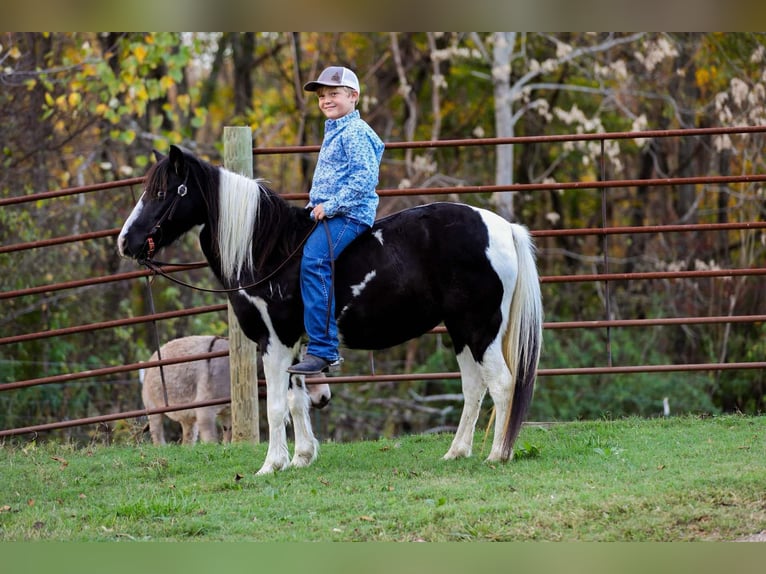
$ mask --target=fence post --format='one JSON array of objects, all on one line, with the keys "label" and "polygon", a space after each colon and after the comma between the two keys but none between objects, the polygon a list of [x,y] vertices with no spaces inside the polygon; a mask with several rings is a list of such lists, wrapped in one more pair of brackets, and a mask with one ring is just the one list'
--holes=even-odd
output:
[{"label": "fence post", "polygon": [[[231,388],[232,441],[258,443],[260,439],[257,364],[257,345],[246,337],[241,330],[237,319],[229,302],[228,312]],[[252,178],[253,170],[252,132],[250,127],[233,127],[225,126],[223,135],[224,143],[224,166],[231,171]]]}]

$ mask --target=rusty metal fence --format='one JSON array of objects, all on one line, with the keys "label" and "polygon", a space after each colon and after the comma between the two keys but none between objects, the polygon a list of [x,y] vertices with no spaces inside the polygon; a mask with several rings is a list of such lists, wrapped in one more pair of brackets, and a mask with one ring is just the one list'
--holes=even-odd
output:
[{"label": "rusty metal fence", "polygon": [[[613,282],[655,279],[684,279],[710,277],[765,276],[766,267],[622,273],[609,273],[608,238],[613,235],[766,229],[766,221],[610,227],[606,219],[607,190],[638,186],[648,187],[708,184],[742,184],[766,181],[766,174],[753,173],[744,175],[641,179],[557,182],[553,183],[438,187],[378,190],[381,197],[414,195],[423,196],[575,189],[601,189],[602,227],[591,228],[531,230],[536,238],[563,236],[597,236],[603,243],[603,273],[541,276],[542,283],[601,282],[606,290]],[[660,138],[766,133],[766,126],[730,128],[712,128],[567,135],[387,143],[386,149],[471,146],[588,141],[602,142],[615,139]],[[205,306],[35,332],[0,337],[0,347],[44,339],[194,315],[226,311],[226,303]],[[699,316],[645,319],[612,319],[607,307],[604,320],[544,322],[544,329],[602,329],[672,325],[756,323],[766,321],[766,314],[739,316]],[[572,368],[540,368],[539,376],[695,371],[766,369],[766,361],[681,364],[616,366],[611,364],[611,355],[607,353],[606,364]],[[214,352],[178,358],[105,367],[38,378],[0,383],[0,392],[9,392],[40,385],[54,384],[135,371],[145,368],[224,356],[228,352]],[[141,409],[79,419],[0,430],[0,438],[28,433],[141,417],[151,414],[226,403],[226,398],[153,409]],[[21,289],[0,292],[0,301],[113,282],[132,281],[151,276],[149,269],[91,277],[72,281],[31,286]],[[31,204],[59,197],[123,188],[142,184],[143,176],[113,182],[5,198],[0,198],[0,210],[12,205]],[[75,235],[0,246],[0,254],[15,254],[28,250],[118,236],[119,227]],[[348,383],[459,379],[457,371],[418,374],[361,374],[330,377],[327,381],[336,384]],[[302,154],[318,152],[319,146],[255,148],[254,154]],[[205,262],[167,266],[162,271],[176,273],[206,267]],[[282,194],[286,200],[305,199],[307,194]],[[433,332],[444,332],[444,327],[437,327]]]}]

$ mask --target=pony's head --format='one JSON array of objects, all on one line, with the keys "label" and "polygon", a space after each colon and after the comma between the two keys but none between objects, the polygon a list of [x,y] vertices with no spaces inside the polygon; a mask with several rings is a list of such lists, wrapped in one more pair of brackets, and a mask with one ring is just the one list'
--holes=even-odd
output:
[{"label": "pony's head", "polygon": [[167,156],[155,150],[156,163],[152,165],[146,175],[143,192],[138,202],[125,222],[118,238],[118,248],[120,255],[137,259],[149,259],[160,249],[170,244],[196,225],[205,223],[206,203],[203,186],[210,173],[202,161],[177,146],[171,146]]}]

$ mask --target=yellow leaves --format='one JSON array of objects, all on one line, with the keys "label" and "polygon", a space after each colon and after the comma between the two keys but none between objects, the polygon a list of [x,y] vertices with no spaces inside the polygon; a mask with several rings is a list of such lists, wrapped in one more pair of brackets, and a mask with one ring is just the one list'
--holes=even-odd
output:
[{"label": "yellow leaves", "polygon": [[699,67],[695,72],[695,79],[697,86],[701,89],[705,89],[709,84],[717,79],[718,73],[716,66],[710,66],[709,68]]},{"label": "yellow leaves", "polygon": [[138,45],[134,48],[133,52],[135,56],[138,63],[141,64],[145,61],[148,51],[146,47],[142,45]]},{"label": "yellow leaves", "polygon": [[146,102],[149,98],[146,87],[143,83],[139,85],[134,89],[131,90],[135,99],[141,102]]},{"label": "yellow leaves", "polygon": [[182,111],[187,112],[189,111],[191,100],[190,96],[187,94],[179,94],[176,100],[177,104]]},{"label": "yellow leaves", "polygon": [[47,115],[53,114],[54,109],[67,113],[72,113],[76,114],[79,110],[82,104],[82,94],[76,90],[67,94],[62,94],[54,97],[49,91],[44,94],[45,107],[49,110]]},{"label": "yellow leaves", "polygon": [[176,85],[174,81],[170,76],[164,75],[160,80],[160,86],[163,91],[166,92]]},{"label": "yellow leaves", "polygon": [[[58,180],[61,187],[68,187],[70,183],[71,178],[71,174],[67,171],[62,171],[58,176]],[[52,282],[53,278],[51,278]]]}]

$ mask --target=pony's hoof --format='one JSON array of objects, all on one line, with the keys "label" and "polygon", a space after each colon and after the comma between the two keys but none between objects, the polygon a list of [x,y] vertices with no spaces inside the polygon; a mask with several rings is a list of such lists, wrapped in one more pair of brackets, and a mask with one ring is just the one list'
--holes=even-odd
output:
[{"label": "pony's hoof", "polygon": [[490,454],[485,461],[487,463],[506,463],[512,460],[514,454],[512,450],[510,454],[508,457],[501,453],[490,453]]},{"label": "pony's hoof", "polygon": [[291,466],[297,468],[304,468],[309,466],[312,464],[316,457],[314,454],[308,453],[302,454],[296,454],[291,462]]},{"label": "pony's hoof", "polygon": [[286,469],[289,465],[289,461],[285,460],[283,463],[277,462],[271,462],[267,460],[256,474],[256,476],[259,476],[272,474],[278,471]]},{"label": "pony's hoof", "polygon": [[467,458],[471,456],[471,451],[466,451],[451,449],[442,457],[444,461],[445,460],[454,460],[460,458]]},{"label": "pony's hoof", "polygon": [[265,464],[256,472],[256,476],[262,476],[267,475],[274,474],[276,470],[272,465],[267,465]]}]

